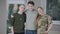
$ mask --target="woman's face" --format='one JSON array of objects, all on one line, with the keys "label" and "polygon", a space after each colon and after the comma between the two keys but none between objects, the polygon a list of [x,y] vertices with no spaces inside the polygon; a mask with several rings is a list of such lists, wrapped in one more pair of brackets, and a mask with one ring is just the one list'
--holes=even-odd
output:
[{"label": "woman's face", "polygon": [[18,6],[17,8],[17,4],[15,4],[13,9],[16,10],[17,10]]},{"label": "woman's face", "polygon": [[25,11],[25,7],[26,6],[22,5],[20,7],[19,5],[19,10],[23,12]]},{"label": "woman's face", "polygon": [[43,13],[43,9],[39,8],[38,7],[38,12],[41,16]]}]

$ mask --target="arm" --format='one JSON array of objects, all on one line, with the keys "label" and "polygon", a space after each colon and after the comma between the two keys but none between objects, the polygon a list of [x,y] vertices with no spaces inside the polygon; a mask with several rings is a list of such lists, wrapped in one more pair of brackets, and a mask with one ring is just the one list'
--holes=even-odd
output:
[{"label": "arm", "polygon": [[51,29],[53,25],[52,22],[48,28],[47,32],[49,32]]},{"label": "arm", "polygon": [[11,30],[12,34],[14,34],[13,26],[11,26]]},{"label": "arm", "polygon": [[37,29],[38,27],[38,20],[36,18],[35,25]]},{"label": "arm", "polygon": [[12,34],[14,34],[13,25],[14,21],[14,17],[15,16],[11,15],[11,30]]},{"label": "arm", "polygon": [[48,28],[46,32],[46,34],[50,31],[53,25],[52,21],[50,16],[48,16]]}]

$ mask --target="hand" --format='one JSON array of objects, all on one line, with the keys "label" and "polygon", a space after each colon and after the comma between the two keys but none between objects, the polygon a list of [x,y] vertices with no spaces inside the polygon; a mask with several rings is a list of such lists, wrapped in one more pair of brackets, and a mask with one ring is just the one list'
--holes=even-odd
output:
[{"label": "hand", "polygon": [[12,34],[14,34],[14,31],[12,31]]},{"label": "hand", "polygon": [[48,34],[48,31],[45,31],[45,34]]},{"label": "hand", "polygon": [[13,32],[12,34],[14,34]]},{"label": "hand", "polygon": [[11,28],[11,33],[14,34],[13,25]]}]

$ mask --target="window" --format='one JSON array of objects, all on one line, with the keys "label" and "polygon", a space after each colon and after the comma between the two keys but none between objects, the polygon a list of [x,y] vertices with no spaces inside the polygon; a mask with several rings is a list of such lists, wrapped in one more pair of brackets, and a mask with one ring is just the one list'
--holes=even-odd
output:
[{"label": "window", "polygon": [[60,0],[47,0],[47,12],[46,13],[50,15],[51,17],[52,15],[52,19],[55,20],[60,21]]}]

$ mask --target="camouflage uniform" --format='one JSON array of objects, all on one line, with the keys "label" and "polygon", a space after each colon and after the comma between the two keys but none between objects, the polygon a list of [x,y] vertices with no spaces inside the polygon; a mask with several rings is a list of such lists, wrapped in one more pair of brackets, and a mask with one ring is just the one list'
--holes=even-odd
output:
[{"label": "camouflage uniform", "polygon": [[38,16],[37,19],[37,34],[45,34],[45,31],[47,30],[47,26],[48,28],[50,23],[51,25],[51,20],[48,20],[48,15],[44,15],[42,16]]}]

